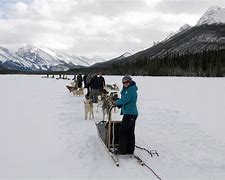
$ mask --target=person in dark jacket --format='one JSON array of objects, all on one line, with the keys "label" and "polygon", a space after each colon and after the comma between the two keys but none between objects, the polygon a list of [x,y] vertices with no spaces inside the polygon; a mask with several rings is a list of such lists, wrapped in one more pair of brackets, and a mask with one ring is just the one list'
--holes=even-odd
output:
[{"label": "person in dark jacket", "polygon": [[89,73],[86,78],[86,81],[87,93],[86,95],[89,96],[90,99],[91,93],[91,88],[90,84],[93,77],[90,73]]},{"label": "person in dark jacket", "polygon": [[91,91],[91,95],[90,96],[93,101],[93,103],[98,103],[98,97],[97,97],[99,94],[99,86],[97,74],[95,74],[93,78],[92,78],[90,83]]},{"label": "person in dark jacket", "polygon": [[135,145],[135,132],[134,134],[135,128],[135,124],[138,114],[137,105],[136,107],[137,97],[137,91],[138,89],[135,82],[134,82],[130,76],[124,76],[122,79],[123,87],[121,91],[121,98],[116,100],[115,103],[116,106],[121,107],[121,115],[123,115],[122,122],[119,131],[119,149],[118,153],[121,154],[132,154],[134,153]]},{"label": "person in dark jacket", "polygon": [[99,94],[101,95],[103,92],[103,90],[105,86],[105,81],[104,77],[103,77],[101,72],[100,71],[98,78],[98,85],[99,83],[98,87],[99,85],[98,90],[99,88]]},{"label": "person in dark jacket", "polygon": [[82,75],[79,73],[77,76],[77,80],[78,88],[81,88],[82,86]]}]

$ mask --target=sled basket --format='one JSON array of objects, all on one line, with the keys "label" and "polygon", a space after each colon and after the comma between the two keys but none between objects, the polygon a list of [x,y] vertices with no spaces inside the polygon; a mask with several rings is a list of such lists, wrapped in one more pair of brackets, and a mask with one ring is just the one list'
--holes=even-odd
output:
[{"label": "sled basket", "polygon": [[108,121],[104,121],[96,122],[97,131],[100,138],[104,144],[109,150],[110,151],[114,152],[115,148],[118,148],[119,144],[119,130],[121,123],[121,121],[112,121],[111,118],[111,109],[112,111],[113,107],[111,107],[109,112]]}]

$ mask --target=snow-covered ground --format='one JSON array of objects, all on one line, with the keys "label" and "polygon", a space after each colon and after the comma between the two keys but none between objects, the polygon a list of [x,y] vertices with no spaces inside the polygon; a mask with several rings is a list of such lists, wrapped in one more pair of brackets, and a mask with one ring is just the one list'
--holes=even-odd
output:
[{"label": "snow-covered ground", "polygon": [[[94,122],[101,120],[101,113],[95,113],[95,120],[84,120],[83,97],[73,97],[64,86],[71,81],[42,78],[38,76],[14,75],[0,75],[0,82],[1,86],[0,91],[0,179],[82,179],[158,179],[147,168],[139,165],[134,159],[120,158],[120,167],[116,167],[110,156],[108,155],[98,137]],[[133,77],[139,88],[138,104],[139,114],[136,124],[136,144],[149,149],[156,149],[160,156],[152,158],[146,152],[136,149],[136,153],[164,180],[221,180],[225,178],[225,109],[225,78],[192,78],[170,77]],[[104,76],[108,84],[116,83],[121,86],[121,76]],[[119,114],[115,114],[114,119],[120,118]]]}]

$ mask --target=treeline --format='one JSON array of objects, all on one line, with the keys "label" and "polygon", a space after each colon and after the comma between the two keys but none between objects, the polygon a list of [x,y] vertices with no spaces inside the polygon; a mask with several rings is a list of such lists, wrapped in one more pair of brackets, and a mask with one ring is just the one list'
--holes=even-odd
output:
[{"label": "treeline", "polygon": [[[135,61],[124,63],[117,63],[105,68],[104,67],[100,68],[91,67],[85,68],[77,68],[62,72],[58,71],[59,72],[34,72],[29,74],[61,74],[70,75],[80,73],[85,74],[99,72],[103,72],[103,74],[114,75],[121,75],[128,74],[132,75],[155,76],[189,76],[212,77],[225,77],[225,49],[218,49],[216,50],[205,50],[201,52],[197,53],[190,53],[182,55],[176,54],[171,55],[167,55],[162,58],[151,58],[147,56],[143,56],[137,57]],[[3,69],[2,69],[0,65],[0,74],[11,73],[15,74],[22,73],[27,74],[27,73]]]},{"label": "treeline", "polygon": [[225,76],[225,49],[219,49],[215,50],[205,50],[201,52],[193,54],[186,54],[182,55],[176,54],[172,55],[168,55],[162,58],[149,58],[145,56],[138,58],[135,62],[131,62],[126,64],[115,64],[111,67],[103,70],[108,74],[128,74],[135,75],[158,76],[190,76],[213,77],[220,77]]}]

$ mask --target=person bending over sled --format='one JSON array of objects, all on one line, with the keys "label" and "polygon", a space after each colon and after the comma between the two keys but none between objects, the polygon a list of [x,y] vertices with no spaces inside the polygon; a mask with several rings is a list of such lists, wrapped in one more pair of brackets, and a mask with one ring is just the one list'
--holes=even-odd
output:
[{"label": "person bending over sled", "polygon": [[135,128],[135,122],[137,118],[138,114],[137,105],[136,107],[137,97],[137,91],[138,89],[135,82],[134,82],[130,76],[124,76],[122,79],[123,87],[121,91],[121,98],[115,101],[115,105],[120,108],[121,108],[121,115],[123,115],[122,122],[119,131],[119,147],[118,154],[123,154],[121,155],[128,154],[132,154],[134,153],[135,145],[135,136],[134,132]]}]

